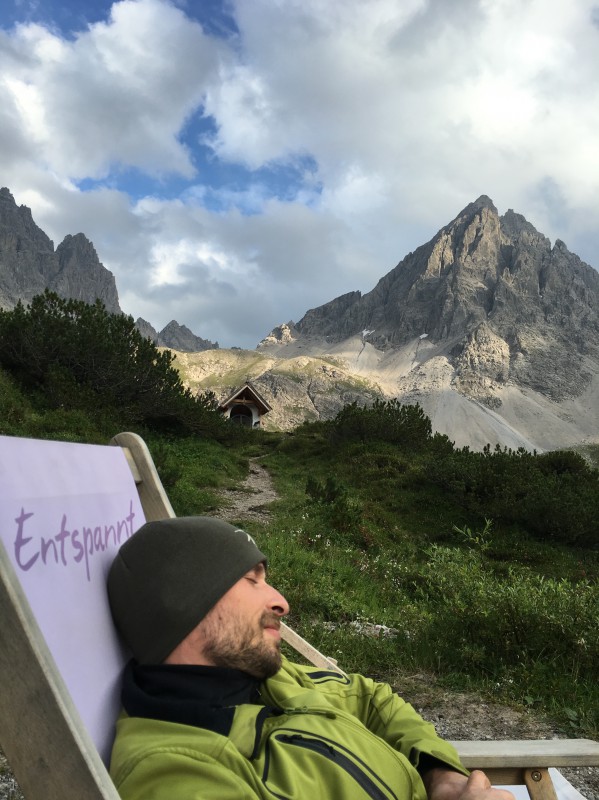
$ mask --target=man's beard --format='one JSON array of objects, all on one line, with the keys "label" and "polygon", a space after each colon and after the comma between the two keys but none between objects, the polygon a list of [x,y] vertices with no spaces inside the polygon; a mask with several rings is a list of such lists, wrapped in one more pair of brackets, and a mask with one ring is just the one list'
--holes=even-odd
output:
[{"label": "man's beard", "polygon": [[249,630],[247,624],[236,618],[219,614],[215,609],[204,618],[204,655],[208,657],[214,666],[237,669],[261,680],[271,677],[280,669],[282,661],[279,642],[264,633],[264,627],[275,625],[279,626],[279,617],[266,612],[260,617],[258,630]]}]

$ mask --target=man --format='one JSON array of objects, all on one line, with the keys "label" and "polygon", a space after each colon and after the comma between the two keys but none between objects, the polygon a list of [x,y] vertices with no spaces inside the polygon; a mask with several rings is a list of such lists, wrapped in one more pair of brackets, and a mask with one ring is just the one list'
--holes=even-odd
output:
[{"label": "man", "polygon": [[122,546],[109,572],[108,591],[115,624],[135,657],[125,669],[122,696],[124,711],[118,722],[110,770],[123,800],[262,800],[276,798],[311,800],[389,800],[509,800],[511,793],[492,789],[482,772],[466,773],[454,749],[388,687],[365,678],[290,664],[280,653],[280,620],[289,610],[287,602],[266,580],[266,559],[249,534],[222,521],[206,517],[187,517],[147,523]]}]

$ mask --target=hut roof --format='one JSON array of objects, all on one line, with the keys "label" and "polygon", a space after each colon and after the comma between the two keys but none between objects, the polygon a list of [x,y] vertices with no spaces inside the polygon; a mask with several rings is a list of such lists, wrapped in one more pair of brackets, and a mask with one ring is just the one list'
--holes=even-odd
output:
[{"label": "hut roof", "polygon": [[263,415],[272,410],[269,404],[260,394],[250,382],[246,382],[243,387],[236,391],[219,404],[219,409],[223,411],[234,405],[241,404],[253,404],[257,406],[260,413]]}]

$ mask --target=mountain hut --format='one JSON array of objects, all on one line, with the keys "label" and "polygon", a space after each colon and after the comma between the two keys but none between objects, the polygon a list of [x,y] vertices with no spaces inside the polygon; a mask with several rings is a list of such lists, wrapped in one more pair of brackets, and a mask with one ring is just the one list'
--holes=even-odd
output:
[{"label": "mountain hut", "polygon": [[271,407],[266,400],[262,397],[251,383],[246,382],[243,387],[238,390],[231,395],[219,405],[219,409],[223,414],[227,418],[233,423],[255,428],[260,426],[262,417],[270,411]]}]

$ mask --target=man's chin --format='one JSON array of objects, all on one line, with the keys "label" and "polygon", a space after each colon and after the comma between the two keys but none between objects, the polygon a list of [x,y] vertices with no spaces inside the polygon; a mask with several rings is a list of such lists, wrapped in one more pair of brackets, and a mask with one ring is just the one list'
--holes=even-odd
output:
[{"label": "man's chin", "polygon": [[273,676],[280,670],[282,663],[282,658],[279,647],[277,646],[276,650],[273,651],[268,658],[263,658],[259,664],[252,665],[252,675],[260,680],[264,680]]}]

